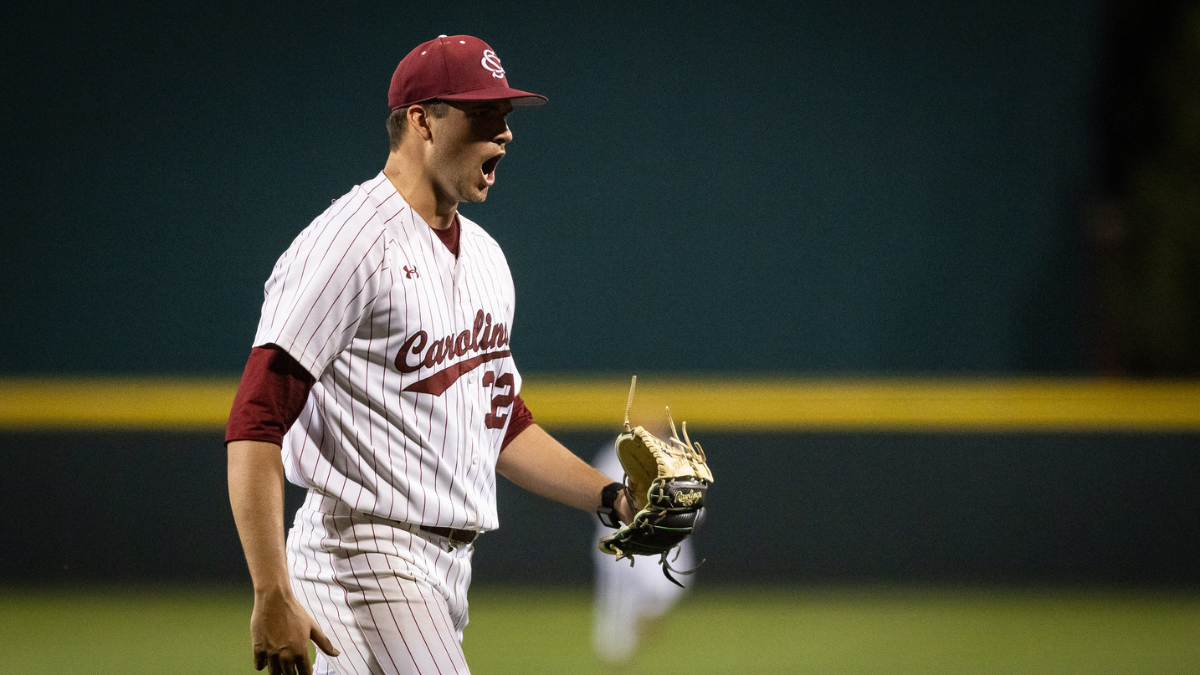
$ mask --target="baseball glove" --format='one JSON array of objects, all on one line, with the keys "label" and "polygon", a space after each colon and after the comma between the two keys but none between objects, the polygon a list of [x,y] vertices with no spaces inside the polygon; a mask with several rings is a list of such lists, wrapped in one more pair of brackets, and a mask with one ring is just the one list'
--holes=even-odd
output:
[{"label": "baseball glove", "polygon": [[679,438],[668,407],[667,414],[672,434],[670,439],[663,441],[640,426],[630,428],[628,416],[636,383],[636,375],[631,385],[625,417],[625,432],[619,435],[616,442],[618,458],[625,472],[626,495],[636,512],[632,522],[599,541],[599,549],[620,559],[629,558],[632,564],[634,555],[659,555],[664,575],[676,585],[682,586],[670,573],[691,574],[694,570],[681,571],[671,567],[666,556],[702,523],[705,517],[705,494],[713,479],[701,446],[691,442],[687,435],[686,422],[682,423],[683,439]]}]

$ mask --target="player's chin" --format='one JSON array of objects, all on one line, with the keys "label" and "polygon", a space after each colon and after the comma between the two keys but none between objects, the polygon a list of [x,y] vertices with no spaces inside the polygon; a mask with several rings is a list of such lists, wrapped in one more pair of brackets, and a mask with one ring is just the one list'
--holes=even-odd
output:
[{"label": "player's chin", "polygon": [[490,186],[486,185],[475,186],[471,189],[464,191],[464,197],[462,201],[473,203],[480,203],[486,201]]}]

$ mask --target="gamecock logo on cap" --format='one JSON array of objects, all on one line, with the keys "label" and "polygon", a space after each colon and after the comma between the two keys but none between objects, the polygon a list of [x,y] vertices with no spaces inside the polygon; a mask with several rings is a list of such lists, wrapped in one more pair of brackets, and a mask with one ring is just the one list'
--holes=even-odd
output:
[{"label": "gamecock logo on cap", "polygon": [[497,55],[491,50],[485,50],[481,62],[482,66],[490,72],[494,78],[500,79],[505,77],[505,72]]}]

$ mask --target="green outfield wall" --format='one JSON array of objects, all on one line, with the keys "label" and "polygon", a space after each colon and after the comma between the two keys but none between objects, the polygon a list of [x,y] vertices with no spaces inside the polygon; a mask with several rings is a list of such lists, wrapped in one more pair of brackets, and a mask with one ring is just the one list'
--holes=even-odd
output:
[{"label": "green outfield wall", "polygon": [[0,374],[236,374],[249,351],[267,274],[293,237],[335,198],[380,170],[386,153],[383,125],[390,72],[409,48],[440,33],[477,33],[497,48],[513,84],[548,94],[551,105],[511,116],[515,138],[488,203],[463,207],[505,247],[519,297],[512,343],[519,367],[531,371],[897,373],[1069,372],[1083,367],[1084,262],[1077,218],[1089,179],[1091,99],[1098,40],[1098,2],[991,2],[617,3],[549,9],[537,3],[370,3],[355,5],[215,2],[24,3],[0,25],[4,54],[1,154]]},{"label": "green outfield wall", "polygon": [[[708,559],[697,582],[885,582],[1200,586],[1200,456],[1200,433],[1104,433],[727,432],[702,435],[717,480],[710,492],[710,517],[696,538],[697,551]],[[0,584],[152,581],[248,581],[226,494],[224,453],[219,432],[0,432],[0,508],[5,524],[5,554],[0,560]],[[484,535],[476,545],[474,580],[579,583],[589,580],[596,519],[523,492],[502,479],[499,483],[500,530]],[[557,435],[583,457],[592,457],[613,435],[600,432],[568,432]],[[298,507],[303,492],[288,489],[289,513]]]},{"label": "green outfield wall", "polygon": [[[865,380],[690,378],[643,376],[630,418],[639,424],[662,418],[664,402],[704,445],[717,480],[710,491],[711,515],[696,541],[707,562],[703,578],[733,582],[928,582],[1196,586],[1200,579],[1200,383],[1077,379]],[[0,504],[8,553],[0,562],[0,583],[245,580],[245,568],[228,504],[222,430],[235,385],[231,379],[37,379],[0,379]],[[477,544],[477,580],[577,583],[588,579],[596,526],[591,517],[521,491],[501,479],[498,498],[502,526]],[[627,383],[614,379],[530,376],[523,392],[538,421],[579,455],[589,459],[614,438],[624,405]],[[289,512],[297,507],[304,493],[293,486],[288,493]]]},{"label": "green outfield wall", "polygon": [[[599,449],[621,412],[628,375],[640,374],[639,415],[668,403],[689,419],[714,461],[713,516],[696,540],[707,562],[700,581],[930,581],[1192,585],[1200,584],[1200,391],[1193,382],[1087,380],[1090,277],[1080,222],[1092,177],[1101,2],[995,2],[614,3],[565,9],[537,3],[148,3],[49,2],[10,9],[1,25],[0,154],[0,509],[6,533],[0,580],[9,583],[145,580],[246,580],[227,500],[220,430],[257,322],[264,281],[288,242],[335,198],[378,172],[385,158],[386,89],[393,68],[412,46],[439,34],[472,33],[495,46],[514,85],[549,95],[550,105],[511,116],[515,137],[488,202],[462,208],[505,248],[518,291],[512,346],[534,416],[586,458]],[[501,530],[480,539],[476,579],[578,582],[588,577],[592,521],[501,483]]]}]

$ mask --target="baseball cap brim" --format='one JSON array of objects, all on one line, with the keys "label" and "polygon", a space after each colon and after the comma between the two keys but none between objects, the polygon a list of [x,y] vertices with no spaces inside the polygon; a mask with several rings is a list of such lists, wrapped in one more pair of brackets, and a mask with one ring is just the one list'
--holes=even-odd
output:
[{"label": "baseball cap brim", "polygon": [[492,87],[489,88],[439,95],[437,99],[452,101],[479,101],[508,99],[516,107],[533,107],[542,105],[548,102],[548,98],[542,95],[506,87]]}]

